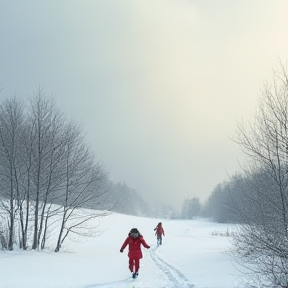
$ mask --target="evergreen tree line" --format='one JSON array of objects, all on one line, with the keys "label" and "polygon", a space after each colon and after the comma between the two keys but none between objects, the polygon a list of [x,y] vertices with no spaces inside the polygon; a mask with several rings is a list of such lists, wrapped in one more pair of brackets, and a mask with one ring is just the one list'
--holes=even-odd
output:
[{"label": "evergreen tree line", "polygon": [[148,203],[139,195],[135,189],[131,188],[125,183],[114,183],[111,181],[109,181],[109,192],[102,195],[99,199],[100,200],[99,205],[101,205],[101,209],[106,210],[111,210],[111,211],[130,215],[141,216],[149,216],[153,215],[152,209]]},{"label": "evergreen tree line", "polygon": [[192,219],[198,216],[202,216],[202,210],[203,208],[198,197],[194,197],[190,199],[188,198],[183,201],[181,208],[181,212],[179,216],[179,218],[184,219]]},{"label": "evergreen tree line", "polygon": [[[206,201],[202,204],[197,197],[188,198],[183,201],[181,209],[181,213],[177,218],[186,219],[192,219],[196,217],[201,217],[210,218],[214,221],[220,223],[227,223],[244,224],[253,221],[258,217],[262,218],[262,212],[274,214],[275,212],[280,210],[275,209],[276,206],[281,207],[280,199],[277,195],[277,188],[265,170],[256,168],[251,171],[238,172],[233,175],[227,180],[219,184],[215,187]],[[269,205],[273,201],[275,208]]]}]

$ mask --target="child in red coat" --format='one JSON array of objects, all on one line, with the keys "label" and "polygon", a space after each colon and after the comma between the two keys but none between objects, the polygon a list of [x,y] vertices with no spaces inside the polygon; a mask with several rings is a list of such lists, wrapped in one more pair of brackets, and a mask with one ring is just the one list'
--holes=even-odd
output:
[{"label": "child in red coat", "polygon": [[160,245],[158,244],[162,245],[162,235],[165,236],[164,229],[162,225],[162,222],[159,222],[157,226],[156,227],[155,229],[154,227],[154,231],[156,231],[155,234],[157,237],[157,244]]},{"label": "child in red coat", "polygon": [[145,241],[143,237],[140,233],[137,228],[132,228],[129,233],[128,236],[121,247],[120,252],[121,252],[121,254],[128,244],[129,246],[129,250],[128,254],[129,260],[129,268],[132,274],[132,277],[135,278],[138,276],[138,272],[140,267],[140,259],[143,257],[141,249],[141,243],[145,248],[149,249],[150,247]]}]

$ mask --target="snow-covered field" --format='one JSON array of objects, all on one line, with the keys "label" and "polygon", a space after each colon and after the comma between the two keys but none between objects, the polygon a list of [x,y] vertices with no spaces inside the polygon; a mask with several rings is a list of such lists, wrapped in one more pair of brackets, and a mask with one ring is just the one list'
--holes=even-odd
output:
[{"label": "snow-covered field", "polygon": [[[242,288],[246,287],[241,275],[226,252],[231,246],[231,238],[212,234],[234,230],[232,225],[217,224],[204,219],[192,220],[168,220],[129,216],[115,213],[100,219],[99,230],[103,231],[102,235],[79,242],[68,241],[63,249],[58,253],[47,251],[43,252],[31,251],[26,252],[20,251],[0,251],[0,288],[110,288],[114,287],[155,288]],[[151,248],[148,250],[143,248],[143,259],[141,259],[138,279],[132,279],[128,267],[127,247],[122,254],[119,250],[130,229],[137,227]],[[162,246],[157,247],[155,234],[153,230],[159,221],[162,221],[165,232]]]}]

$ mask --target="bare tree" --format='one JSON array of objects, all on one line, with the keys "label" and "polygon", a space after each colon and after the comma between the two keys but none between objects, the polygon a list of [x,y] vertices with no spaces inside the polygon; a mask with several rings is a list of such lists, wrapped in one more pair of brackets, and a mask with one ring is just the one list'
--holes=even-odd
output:
[{"label": "bare tree", "polygon": [[88,235],[91,230],[86,225],[89,220],[100,215],[106,215],[106,212],[97,213],[88,209],[102,208],[103,195],[109,190],[107,176],[102,164],[95,162],[94,156],[85,144],[81,126],[67,120],[56,106],[55,100],[46,98],[42,91],[38,90],[35,96],[30,99],[30,106],[24,111],[22,104],[14,99],[5,101],[0,107],[0,188],[1,204],[6,212],[3,219],[8,223],[8,249],[13,250],[13,244],[15,240],[15,233],[19,231],[20,248],[27,249],[30,240],[29,231],[32,235],[32,249],[44,249],[51,230],[56,228],[59,233],[55,251],[59,251],[61,245],[69,233]]},{"label": "bare tree", "polygon": [[[64,168],[65,182],[61,204],[62,216],[61,215],[62,220],[60,226],[58,239],[55,252],[59,252],[61,245],[69,233],[79,233],[76,231],[92,218],[98,217],[98,214],[88,212],[86,213],[81,212],[81,217],[76,216],[81,208],[96,207],[97,200],[103,193],[108,192],[103,188],[107,187],[106,183],[107,181],[106,174],[101,164],[95,164],[94,157],[85,146],[81,134],[81,128],[72,123],[67,126],[65,141],[62,142],[65,144],[65,151],[63,155],[65,162]],[[68,221],[72,219],[73,217],[73,221]]]},{"label": "bare tree", "polygon": [[34,228],[32,249],[36,249],[39,248],[41,235],[44,223],[44,219],[45,211],[49,195],[55,186],[56,178],[59,176],[55,176],[55,168],[58,162],[56,157],[55,148],[60,145],[59,141],[61,130],[62,116],[53,99],[47,99],[41,90],[38,90],[37,94],[31,100],[31,110],[28,119],[29,126],[31,130],[29,134],[31,135],[30,140],[32,141],[30,144],[32,155],[31,184],[32,184],[30,191],[34,205]]},{"label": "bare tree", "polygon": [[262,171],[257,175],[262,175],[266,178],[265,185],[261,185],[261,181],[254,181],[254,189],[250,196],[254,203],[254,215],[250,213],[250,218],[246,220],[247,224],[241,226],[238,234],[235,238],[235,255],[241,257],[245,262],[250,264],[250,268],[256,273],[272,281],[286,287],[288,283],[287,281],[288,261],[288,196],[287,192],[288,150],[288,84],[287,71],[282,64],[280,73],[274,73],[273,86],[266,85],[263,90],[259,105],[259,110],[255,118],[255,122],[247,127],[243,124],[238,126],[236,141],[240,145],[244,152],[248,155],[254,171]]},{"label": "bare tree", "polygon": [[9,215],[8,228],[9,232],[8,241],[8,249],[13,251],[15,220],[16,214],[20,207],[21,210],[21,184],[22,178],[21,169],[22,165],[21,160],[20,153],[23,137],[23,123],[24,117],[21,103],[12,98],[10,100],[6,100],[0,108],[0,153],[1,157],[0,170],[0,174],[1,182],[0,180],[1,194],[4,198],[1,203],[3,207]]}]

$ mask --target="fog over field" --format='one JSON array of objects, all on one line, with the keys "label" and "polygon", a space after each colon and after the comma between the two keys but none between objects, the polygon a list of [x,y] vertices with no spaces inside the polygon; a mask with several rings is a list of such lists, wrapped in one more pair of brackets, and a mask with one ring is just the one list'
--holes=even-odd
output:
[{"label": "fog over field", "polygon": [[268,80],[279,59],[284,62],[288,60],[287,18],[288,2],[284,0],[260,0],[250,1],[226,0],[212,1],[192,0],[145,0],[135,1],[114,0],[56,1],[16,0],[12,1],[0,1],[0,33],[1,37],[0,58],[0,98],[15,97],[26,100],[40,87],[47,95],[55,98],[60,108],[71,118],[84,124],[87,141],[100,161],[104,163],[112,181],[127,184],[150,202],[173,204],[178,208],[185,198],[198,197],[204,201],[216,185],[239,170],[239,163],[245,160],[239,148],[230,138],[236,128],[236,121],[252,118],[264,80]]}]

